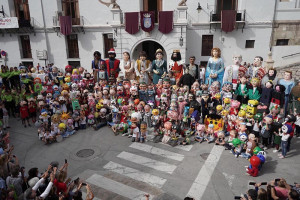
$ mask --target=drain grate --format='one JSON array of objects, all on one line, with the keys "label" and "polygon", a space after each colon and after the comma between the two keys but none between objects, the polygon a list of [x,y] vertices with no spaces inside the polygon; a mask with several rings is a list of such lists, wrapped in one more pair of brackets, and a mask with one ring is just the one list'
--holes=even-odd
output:
[{"label": "drain grate", "polygon": [[207,159],[210,153],[204,153],[200,154],[200,157],[205,160]]},{"label": "drain grate", "polygon": [[76,154],[77,157],[84,158],[91,156],[96,152],[92,149],[81,149],[83,150],[79,150]]}]

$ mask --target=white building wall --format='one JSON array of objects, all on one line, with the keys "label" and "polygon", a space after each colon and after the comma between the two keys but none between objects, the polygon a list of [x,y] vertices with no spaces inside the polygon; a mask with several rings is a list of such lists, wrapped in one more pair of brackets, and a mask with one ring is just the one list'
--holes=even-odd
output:
[{"label": "white building wall", "polygon": [[[262,56],[263,58],[267,58],[267,54],[269,51],[269,40],[271,32],[271,28],[254,28],[256,29],[249,28],[245,28],[243,32],[240,28],[240,30],[236,30],[230,33],[224,33],[219,30],[215,31],[213,30],[210,34],[208,26],[200,29],[188,29],[187,34],[187,59],[192,55],[196,56],[198,62],[203,61],[207,61],[209,58],[209,56],[201,56],[202,35],[209,35],[213,34],[214,39],[213,42],[213,46],[221,49],[222,53],[222,57],[226,66],[232,64],[232,56],[235,54],[241,54],[243,58],[243,62],[252,63],[255,56]],[[254,48],[245,48],[246,40],[255,40]],[[222,38],[224,38],[224,42],[222,42]]]},{"label": "white building wall", "polygon": [[[272,21],[274,16],[275,0],[238,0],[238,10],[246,10],[246,22],[243,33],[241,29],[228,33],[221,32],[220,27],[215,30],[213,29],[209,33],[209,25],[210,13],[216,9],[215,0],[200,1],[202,10],[199,14],[196,9],[199,1],[189,0],[187,3],[188,8],[187,12],[188,24],[186,27],[183,23],[183,31],[184,43],[183,47],[179,47],[180,27],[175,22],[174,29],[170,34],[164,35],[157,30],[157,25],[148,37],[141,29],[136,35],[131,35],[124,31],[124,26],[118,26],[118,33],[117,38],[119,44],[116,49],[118,58],[121,58],[121,52],[126,50],[133,54],[134,48],[141,42],[147,40],[152,40],[161,44],[165,49],[169,61],[173,49],[181,48],[182,56],[187,62],[190,55],[196,55],[198,61],[206,61],[209,57],[201,57],[201,43],[203,34],[214,34],[214,46],[219,47],[222,51],[222,56],[226,65],[231,64],[231,58],[234,53],[240,53],[243,57],[244,61],[252,63],[254,56],[259,55],[266,59],[268,51],[272,28]],[[33,61],[34,65],[38,63],[43,64],[44,62],[36,58],[36,50],[48,50],[48,62],[63,68],[70,61],[80,61],[82,66],[89,69],[93,51],[98,50],[103,54],[104,49],[103,38],[103,33],[113,33],[113,27],[109,26],[112,22],[112,14],[111,9],[102,4],[97,0],[79,0],[79,8],[80,16],[83,16],[85,33],[78,33],[79,59],[67,59],[67,49],[65,36],[55,33],[53,27],[53,17],[56,11],[62,11],[61,0],[29,0],[30,16],[34,18],[36,35],[31,32],[30,36],[33,59],[21,59],[20,53],[19,34],[8,34],[0,35],[0,48],[8,52],[8,66],[14,66],[23,61]],[[277,11],[275,17],[276,20],[300,20],[299,12],[300,0],[292,0],[289,2],[281,2],[277,0]],[[294,61],[291,59],[281,59],[281,57],[292,53],[297,53],[299,46],[273,47],[273,58],[275,61],[275,66],[287,64]],[[138,12],[143,8],[142,0],[117,0],[123,12]],[[174,10],[175,20],[178,13],[177,8],[179,0],[163,0],[163,10]],[[14,6],[11,0],[0,0],[0,5],[3,5],[5,11],[8,16],[15,16]],[[255,47],[252,49],[245,49],[245,43],[246,39],[255,40]],[[47,34],[44,33],[44,28],[41,6],[43,2]],[[46,34],[49,41],[49,45],[46,44]]]}]

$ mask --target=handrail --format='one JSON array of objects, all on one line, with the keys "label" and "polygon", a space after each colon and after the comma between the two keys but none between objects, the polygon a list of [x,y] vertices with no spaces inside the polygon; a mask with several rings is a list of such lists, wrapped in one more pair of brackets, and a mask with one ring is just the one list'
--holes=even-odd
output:
[{"label": "handrail", "polygon": [[300,55],[300,51],[299,53],[289,54],[291,55],[289,55],[281,57],[284,58],[296,55]]}]

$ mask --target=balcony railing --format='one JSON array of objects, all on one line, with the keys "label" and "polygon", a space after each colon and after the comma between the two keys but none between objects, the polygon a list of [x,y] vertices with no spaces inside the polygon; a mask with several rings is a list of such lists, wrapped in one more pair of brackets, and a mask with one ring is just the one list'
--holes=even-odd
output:
[{"label": "balcony railing", "polygon": [[[210,22],[212,23],[217,22],[221,22],[221,13],[216,13],[216,11],[211,11],[210,16]],[[236,18],[236,22],[244,22],[245,20],[245,16],[246,10],[237,10]]]},{"label": "balcony railing", "polygon": [[[80,18],[72,18],[72,26],[84,26],[84,21],[83,16],[78,17]],[[53,27],[60,27],[59,17],[57,16],[53,16]]]},{"label": "balcony railing", "polygon": [[18,21],[19,25],[19,28],[31,28],[31,30],[34,26],[34,18],[32,17],[31,16],[30,20],[23,19],[19,19]]}]

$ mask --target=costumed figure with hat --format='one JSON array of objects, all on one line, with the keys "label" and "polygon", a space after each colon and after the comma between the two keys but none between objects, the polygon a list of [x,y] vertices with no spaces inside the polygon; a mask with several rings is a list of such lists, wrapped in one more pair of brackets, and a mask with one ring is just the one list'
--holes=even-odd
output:
[{"label": "costumed figure with hat", "polygon": [[171,71],[175,78],[177,84],[178,83],[183,74],[184,68],[184,60],[181,59],[181,55],[180,50],[173,50],[172,56],[171,57],[171,61],[169,63],[168,72]]},{"label": "costumed figure with hat", "polygon": [[221,50],[218,48],[213,48],[211,51],[211,56],[208,61],[205,74],[205,83],[211,85],[211,83],[215,81],[219,81],[221,83],[223,82],[224,68],[224,63],[221,57]]},{"label": "costumed figure with hat", "polygon": [[250,78],[254,78],[255,77],[260,79],[261,80],[262,80],[266,73],[265,70],[262,65],[263,59],[262,57],[258,56],[257,55],[254,59],[254,61],[252,65],[248,68],[248,76],[249,74]]},{"label": "costumed figure with hat", "polygon": [[153,73],[153,82],[154,84],[158,84],[159,80],[165,76],[167,72],[167,63],[163,58],[163,51],[161,49],[157,49],[155,55],[156,59],[152,62],[152,68],[151,72]]},{"label": "costumed figure with hat", "polygon": [[145,82],[147,85],[151,83],[151,78],[150,73],[152,70],[152,65],[151,61],[147,59],[147,55],[145,51],[141,51],[139,55],[139,59],[137,59],[135,63],[135,67],[136,79],[140,82]]},{"label": "costumed figure with hat", "polygon": [[120,60],[116,59],[116,53],[114,48],[112,48],[108,51],[109,59],[105,60],[107,69],[108,77],[112,77],[111,76],[115,78],[116,80],[117,78],[120,70],[119,66],[120,62]]},{"label": "costumed figure with hat", "polygon": [[103,65],[105,66],[106,65],[105,61],[101,59],[101,53],[99,51],[95,51],[93,55],[94,56],[94,60],[92,62],[92,66],[94,81],[97,82],[99,81],[99,72],[102,64]]},{"label": "costumed figure with hat", "polygon": [[227,66],[225,69],[223,80],[223,84],[227,82],[229,82],[233,84],[233,87],[234,91],[237,87],[237,84],[241,76],[246,74],[247,72],[247,68],[242,65],[241,64],[242,60],[242,56],[240,55],[234,55],[232,61],[233,59],[233,65]]},{"label": "costumed figure with hat", "polygon": [[131,120],[130,118],[131,124],[130,126],[131,130],[132,142],[139,142],[140,138],[139,139],[140,133],[139,126],[139,122],[141,118],[140,114],[136,112],[135,112],[131,114]]}]

